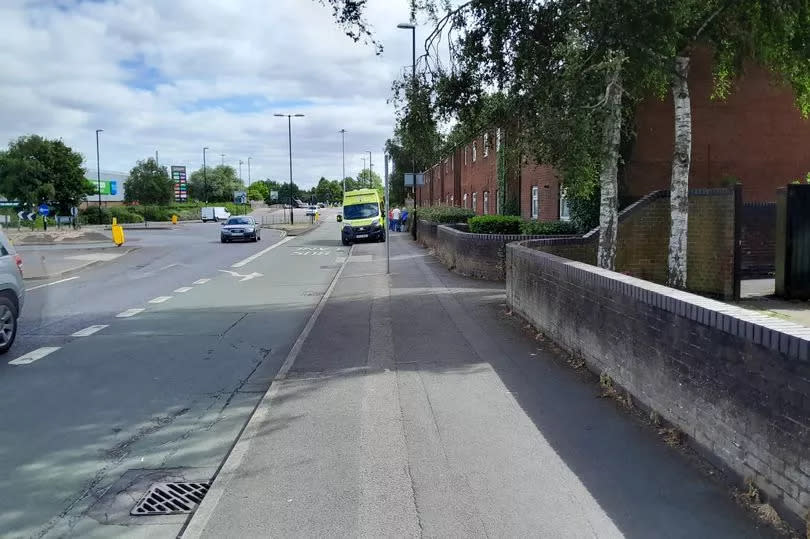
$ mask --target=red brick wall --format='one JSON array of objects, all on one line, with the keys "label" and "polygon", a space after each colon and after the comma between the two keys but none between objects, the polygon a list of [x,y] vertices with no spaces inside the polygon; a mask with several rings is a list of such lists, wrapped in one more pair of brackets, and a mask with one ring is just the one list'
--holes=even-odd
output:
[{"label": "red brick wall", "polygon": [[539,220],[559,220],[559,180],[553,168],[547,165],[539,165],[532,162],[524,165],[521,170],[521,176],[520,183],[521,187],[520,204],[521,216],[526,219],[531,219],[531,195],[532,187],[537,186],[539,190]]},{"label": "red brick wall", "polygon": [[[711,52],[704,49],[693,52],[689,83],[692,105],[693,137],[690,188],[724,187],[723,177],[734,176],[742,182],[744,201],[775,201],[775,189],[810,171],[810,121],[803,119],[795,105],[792,89],[778,83],[776,78],[760,67],[751,63],[744,65],[744,74],[736,83],[732,94],[724,101],[712,101]],[[664,101],[652,97],[639,106],[636,116],[637,137],[625,180],[628,194],[640,198],[655,189],[669,189],[674,134],[672,100],[668,95]]]}]

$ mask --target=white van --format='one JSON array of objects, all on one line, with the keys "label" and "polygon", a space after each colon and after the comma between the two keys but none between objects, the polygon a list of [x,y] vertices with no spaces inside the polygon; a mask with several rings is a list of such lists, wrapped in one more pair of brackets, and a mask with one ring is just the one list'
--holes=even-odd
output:
[{"label": "white van", "polygon": [[202,222],[213,221],[226,220],[230,217],[230,213],[226,209],[225,207],[202,207],[201,210],[201,218]]}]

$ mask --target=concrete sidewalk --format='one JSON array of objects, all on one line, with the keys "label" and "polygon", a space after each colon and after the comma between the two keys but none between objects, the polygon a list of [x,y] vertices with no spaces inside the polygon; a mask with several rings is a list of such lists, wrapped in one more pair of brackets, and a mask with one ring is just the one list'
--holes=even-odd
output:
[{"label": "concrete sidewalk", "polygon": [[385,276],[385,244],[355,245],[334,289],[286,376],[277,379],[259,406],[186,529],[184,537],[414,537],[418,536],[579,537],[752,537],[771,536],[733,502],[724,487],[706,478],[678,451],[665,445],[650,429],[618,410],[613,400],[597,398],[599,389],[586,377],[563,365],[553,344],[533,340],[522,329],[522,323],[503,313],[503,285],[465,279],[446,271],[404,234],[391,234],[392,276]]}]

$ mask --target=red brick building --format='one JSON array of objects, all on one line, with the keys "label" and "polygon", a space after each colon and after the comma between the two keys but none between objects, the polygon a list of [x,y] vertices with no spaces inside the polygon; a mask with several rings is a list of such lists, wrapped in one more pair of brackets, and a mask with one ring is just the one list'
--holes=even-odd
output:
[{"label": "red brick building", "polygon": [[[775,189],[810,172],[810,121],[803,119],[794,102],[794,93],[765,70],[752,63],[745,64],[742,76],[736,81],[732,94],[724,101],[712,100],[711,52],[700,49],[693,54],[689,83],[692,101],[693,140],[690,188],[722,187],[741,181],[744,201],[766,202],[775,200]],[[479,214],[497,214],[497,147],[499,143],[499,129],[493,128],[453,152],[426,173],[425,185],[416,191],[419,205],[444,203],[471,208]],[[650,98],[640,104],[635,117],[637,137],[620,186],[621,193],[631,199],[637,199],[655,190],[669,188],[674,136],[672,99]],[[555,220],[566,217],[566,207],[560,196],[559,180],[552,167],[530,163],[523,166],[518,177],[520,214],[527,219]]]}]

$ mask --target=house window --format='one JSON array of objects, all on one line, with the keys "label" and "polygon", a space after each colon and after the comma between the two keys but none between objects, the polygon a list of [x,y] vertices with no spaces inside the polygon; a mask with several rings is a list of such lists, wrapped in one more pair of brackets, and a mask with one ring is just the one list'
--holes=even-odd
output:
[{"label": "house window", "polygon": [[560,192],[559,215],[559,219],[563,221],[570,221],[570,212],[569,203],[565,195],[565,189],[561,187]]},{"label": "house window", "polygon": [[483,214],[487,215],[488,213],[489,215],[489,193],[490,192],[486,191],[483,194]]},{"label": "house window", "polygon": [[464,193],[463,196],[463,206],[466,210],[468,203],[468,197],[467,193]]},{"label": "house window", "polygon": [[475,191],[472,195],[472,210],[477,213],[477,194]]},{"label": "house window", "polygon": [[473,163],[476,162],[477,156],[477,142],[473,142],[472,147],[472,161]]},{"label": "house window", "polygon": [[495,195],[496,197],[496,214],[502,215],[502,209],[501,198],[499,195],[499,190],[496,189]]},{"label": "house window", "polygon": [[538,219],[539,215],[539,189],[537,186],[533,186],[531,190],[531,219]]},{"label": "house window", "polygon": [[444,167],[445,172],[446,174],[449,170],[449,166],[448,161],[450,160],[446,159],[445,158]]},{"label": "house window", "polygon": [[500,151],[501,147],[501,129],[497,127],[496,134],[496,151]]},{"label": "house window", "polygon": [[485,158],[488,157],[489,149],[489,136],[487,132],[485,132],[483,136],[483,155]]},{"label": "house window", "polygon": [[464,165],[466,166],[468,163],[468,146],[465,146],[464,149]]},{"label": "house window", "polygon": [[450,198],[450,205],[454,205],[454,195],[451,195]]}]

